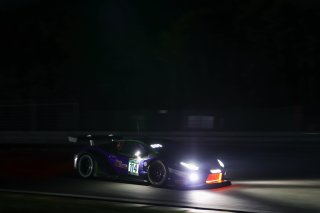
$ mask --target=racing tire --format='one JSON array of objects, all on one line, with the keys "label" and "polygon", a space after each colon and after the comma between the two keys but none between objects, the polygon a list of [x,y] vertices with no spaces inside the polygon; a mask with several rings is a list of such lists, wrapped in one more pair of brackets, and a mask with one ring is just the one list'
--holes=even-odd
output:
[{"label": "racing tire", "polygon": [[148,171],[147,175],[149,183],[153,186],[158,187],[164,186],[168,178],[168,172],[167,168],[163,162],[159,160],[157,160],[153,162],[148,166]]},{"label": "racing tire", "polygon": [[92,156],[88,154],[85,154],[81,155],[78,161],[77,166],[77,170],[80,177],[84,178],[88,178],[92,177],[94,173],[95,163],[95,162]]}]

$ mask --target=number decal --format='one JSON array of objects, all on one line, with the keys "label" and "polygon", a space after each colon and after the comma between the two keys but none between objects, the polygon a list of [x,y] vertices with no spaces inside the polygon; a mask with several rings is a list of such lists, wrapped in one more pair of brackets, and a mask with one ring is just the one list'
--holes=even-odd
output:
[{"label": "number decal", "polygon": [[135,159],[129,159],[128,172],[130,174],[134,175],[139,176],[139,161],[138,161]]}]

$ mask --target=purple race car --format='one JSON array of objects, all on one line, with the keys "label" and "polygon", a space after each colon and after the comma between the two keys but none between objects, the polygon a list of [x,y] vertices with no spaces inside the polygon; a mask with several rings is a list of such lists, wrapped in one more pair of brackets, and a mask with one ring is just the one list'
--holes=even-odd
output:
[{"label": "purple race car", "polygon": [[200,158],[196,158],[194,152],[187,152],[187,147],[163,140],[145,139],[141,138],[137,139],[129,139],[118,136],[110,135],[89,135],[81,137],[68,137],[69,141],[80,144],[80,148],[74,156],[74,167],[77,172],[82,178],[99,177],[104,177],[112,179],[146,182],[158,187],[172,184],[186,186],[202,186],[210,184],[221,184],[225,185],[231,183],[225,177],[226,173],[224,164],[221,160],[200,154]]}]

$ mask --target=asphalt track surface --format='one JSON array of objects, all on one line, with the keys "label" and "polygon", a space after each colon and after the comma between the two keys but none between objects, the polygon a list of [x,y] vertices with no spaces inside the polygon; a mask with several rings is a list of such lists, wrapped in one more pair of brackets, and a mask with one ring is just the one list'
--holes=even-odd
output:
[{"label": "asphalt track surface", "polygon": [[[319,170],[317,154],[319,150],[314,148],[302,150],[277,150],[259,152],[255,150],[249,150],[250,155],[246,152],[236,155],[239,151],[229,153],[224,156],[230,166],[232,185],[218,188],[185,189],[169,188],[157,188],[144,184],[136,184],[128,182],[120,182],[101,179],[84,180],[76,177],[72,171],[71,150],[64,148],[53,152],[51,148],[42,148],[35,151],[35,147],[1,147],[0,152],[1,159],[0,164],[0,190],[9,191],[79,197],[131,203],[158,205],[209,210],[243,212],[320,212],[320,183],[319,172],[311,173]],[[267,169],[260,169],[267,165],[272,165]],[[282,168],[285,164],[287,168]]]},{"label": "asphalt track surface", "polygon": [[187,207],[206,210],[216,210],[236,212],[320,212],[320,207],[319,199],[320,195],[320,180],[268,181],[235,181],[232,186],[215,189],[181,190],[166,188],[156,188],[146,185],[127,183],[112,182],[103,180],[86,180],[67,178],[58,178],[58,179],[43,181],[27,181],[16,183],[1,182],[1,191],[11,191],[63,196],[67,196],[132,203],[169,206],[186,208]]}]

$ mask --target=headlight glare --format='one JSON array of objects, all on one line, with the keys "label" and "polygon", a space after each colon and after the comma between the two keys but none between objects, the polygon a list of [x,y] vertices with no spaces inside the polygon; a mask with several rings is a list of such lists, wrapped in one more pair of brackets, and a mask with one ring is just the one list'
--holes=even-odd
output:
[{"label": "headlight glare", "polygon": [[162,148],[163,146],[160,144],[151,144],[150,147],[154,149],[158,148]]},{"label": "headlight glare", "polygon": [[223,162],[221,160],[217,159],[218,162],[221,167],[224,168],[225,167]]},{"label": "headlight glare", "polygon": [[212,169],[209,171],[213,174],[217,174],[223,172],[219,169]]},{"label": "headlight glare", "polygon": [[199,177],[197,174],[193,173],[189,175],[189,176],[190,181],[194,181],[192,182],[198,181]]},{"label": "headlight glare", "polygon": [[198,170],[199,168],[199,167],[191,163],[180,162],[181,165],[191,170]]}]

